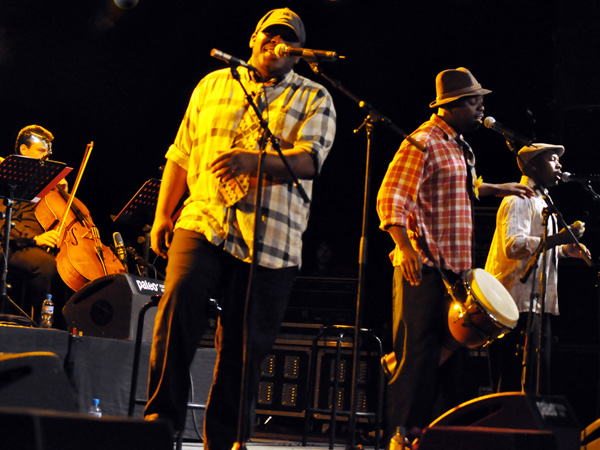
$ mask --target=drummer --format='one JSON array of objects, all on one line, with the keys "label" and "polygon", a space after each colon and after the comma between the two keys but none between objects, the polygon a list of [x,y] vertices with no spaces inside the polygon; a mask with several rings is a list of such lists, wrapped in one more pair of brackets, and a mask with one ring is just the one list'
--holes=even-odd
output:
[{"label": "drummer", "polygon": [[[445,288],[439,269],[453,281],[472,266],[472,201],[482,195],[516,195],[524,198],[534,194],[529,186],[517,183],[495,184],[483,183],[475,174],[475,159],[471,149],[461,134],[475,131],[481,126],[484,114],[484,96],[492,92],[483,88],[467,68],[460,68],[442,71],[436,78],[436,99],[429,106],[438,110],[411,135],[412,141],[404,140],[389,166],[378,194],[377,207],[382,229],[388,231],[395,244],[391,259],[394,266],[393,347],[398,360],[397,367],[390,370],[386,410],[386,438],[390,438],[397,427],[403,427],[415,435],[435,418],[433,409],[440,379],[439,365],[447,319],[444,306]],[[456,406],[456,399],[441,408]],[[415,145],[415,140],[423,149]]]},{"label": "drummer", "polygon": [[[531,363],[535,360],[534,352],[530,350],[531,362],[527,361],[525,386],[521,385],[523,356],[521,351],[525,338],[521,331],[525,330],[533,296],[533,311],[539,313],[540,269],[530,274],[525,283],[519,282],[530,259],[540,244],[543,234],[543,211],[547,204],[537,191],[535,196],[528,198],[510,196],[503,199],[497,213],[496,228],[486,264],[485,270],[496,277],[511,294],[520,312],[520,316],[516,329],[489,347],[497,391],[518,391],[533,392],[536,369]],[[546,279],[543,321],[542,363],[540,385],[540,393],[547,394],[549,383],[550,347],[551,340],[550,315],[558,315],[557,282],[557,259],[565,257],[584,258],[578,246],[571,242],[571,236],[564,229],[557,233],[557,221],[553,214],[548,221]],[[519,149],[517,162],[523,174],[520,183],[534,189],[535,181],[545,188],[556,186],[561,176],[561,165],[559,161],[565,150],[563,146],[537,143]],[[538,313],[531,317],[535,324],[531,349],[537,348],[538,329],[540,321]],[[569,226],[578,239],[585,231],[585,224],[578,221]],[[590,252],[584,246],[584,250],[589,258]]]}]

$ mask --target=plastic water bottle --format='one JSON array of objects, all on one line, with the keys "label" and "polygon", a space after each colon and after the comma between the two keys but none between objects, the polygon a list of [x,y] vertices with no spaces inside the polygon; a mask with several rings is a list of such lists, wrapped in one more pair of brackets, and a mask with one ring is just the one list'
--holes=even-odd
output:
[{"label": "plastic water bottle", "polygon": [[99,399],[93,399],[92,405],[90,407],[88,411],[89,414],[96,417],[102,417],[102,411],[99,404]]},{"label": "plastic water bottle", "polygon": [[45,299],[42,304],[41,313],[41,328],[52,328],[53,322],[54,303],[53,303],[51,294],[47,294]]},{"label": "plastic water bottle", "polygon": [[389,446],[389,450],[403,450],[405,449],[404,442],[404,435],[403,437],[404,428],[397,426],[394,435],[391,439]]}]

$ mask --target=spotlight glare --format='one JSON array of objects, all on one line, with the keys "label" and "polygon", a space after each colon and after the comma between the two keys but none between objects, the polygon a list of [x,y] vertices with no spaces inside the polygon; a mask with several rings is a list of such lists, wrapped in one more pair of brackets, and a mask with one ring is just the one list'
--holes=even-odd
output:
[{"label": "spotlight glare", "polygon": [[114,0],[115,5],[120,8],[123,9],[133,9],[138,4],[139,0]]}]

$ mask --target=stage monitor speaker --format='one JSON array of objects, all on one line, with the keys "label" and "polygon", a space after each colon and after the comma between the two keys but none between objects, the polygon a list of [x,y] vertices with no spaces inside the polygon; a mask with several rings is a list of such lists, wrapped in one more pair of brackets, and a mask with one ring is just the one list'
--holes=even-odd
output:
[{"label": "stage monitor speaker", "polygon": [[551,431],[555,437],[557,450],[569,450],[578,448],[580,440],[580,426],[566,398],[559,396],[538,396],[513,392],[507,392],[480,397],[464,403],[448,411],[433,422],[428,428],[445,427],[484,427],[498,429],[533,430]]},{"label": "stage monitor speaker", "polygon": [[[72,296],[62,310],[69,330],[74,328],[83,335],[128,340],[135,339],[137,328],[138,314],[143,305],[149,301],[153,295],[161,295],[164,291],[164,285],[162,281],[126,274],[116,274],[103,277],[88,283]],[[151,308],[145,315],[142,339],[145,342],[151,342],[156,308]]]},{"label": "stage monitor speaker", "polygon": [[600,450],[600,419],[598,419],[582,430],[581,436],[581,448],[587,450]]},{"label": "stage monitor speaker", "polygon": [[63,362],[55,353],[47,352],[27,352],[29,353],[0,354],[0,407],[14,407],[48,409],[60,411],[77,411],[75,396],[73,389],[63,368]]},{"label": "stage monitor speaker", "polygon": [[[541,430],[525,430],[479,427],[450,427],[440,426],[425,429],[418,445],[418,450],[478,450],[482,449],[489,450],[533,450],[537,449],[550,450],[558,450],[553,432]],[[573,450],[578,448],[573,446]]]},{"label": "stage monitor speaker", "polygon": [[130,450],[134,449],[153,450],[173,449],[173,436],[167,424],[159,421],[146,422],[140,419],[112,416],[97,418],[85,414],[22,409],[18,408],[0,408],[0,434],[2,441],[2,448],[8,449],[31,450]]}]

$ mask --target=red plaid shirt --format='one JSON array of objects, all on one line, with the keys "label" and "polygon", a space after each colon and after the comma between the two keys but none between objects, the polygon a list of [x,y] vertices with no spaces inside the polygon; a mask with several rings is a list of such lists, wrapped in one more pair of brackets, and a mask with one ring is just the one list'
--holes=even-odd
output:
[{"label": "red plaid shirt", "polygon": [[[457,273],[470,269],[472,264],[472,207],[466,184],[466,165],[462,148],[454,141],[459,134],[437,115],[433,114],[430,120],[421,125],[411,136],[427,149],[424,153],[405,139],[389,166],[377,196],[377,209],[381,222],[380,227],[385,230],[392,225],[405,226],[410,239],[425,264],[433,266],[432,260],[426,255],[431,254],[442,267]],[[395,267],[400,263],[398,247],[389,255]],[[429,253],[424,249],[423,240],[425,241]]]}]

